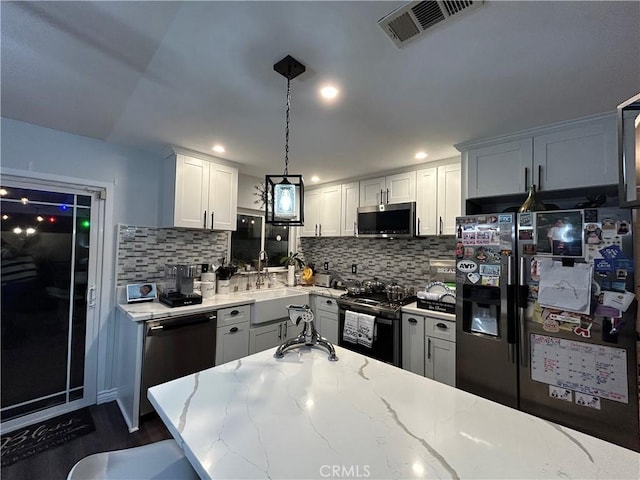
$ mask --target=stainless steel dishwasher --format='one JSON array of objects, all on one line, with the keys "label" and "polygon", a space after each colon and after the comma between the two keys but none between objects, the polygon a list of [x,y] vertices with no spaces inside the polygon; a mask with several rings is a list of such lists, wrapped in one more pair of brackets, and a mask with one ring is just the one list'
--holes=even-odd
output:
[{"label": "stainless steel dishwasher", "polygon": [[147,398],[147,389],[156,385],[209,368],[214,366],[215,358],[217,312],[212,311],[192,315],[173,317],[165,319],[147,321],[145,327],[145,336],[143,350],[140,415],[144,415],[154,410]]}]

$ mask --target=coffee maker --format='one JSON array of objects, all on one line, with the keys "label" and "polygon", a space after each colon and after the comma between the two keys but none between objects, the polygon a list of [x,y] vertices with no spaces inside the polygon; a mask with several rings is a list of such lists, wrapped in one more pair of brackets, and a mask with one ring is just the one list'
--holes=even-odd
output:
[{"label": "coffee maker", "polygon": [[193,293],[194,287],[194,281],[197,275],[197,266],[185,264],[167,264],[165,267],[165,291],[159,297],[159,301],[168,306],[172,307],[201,304],[203,299],[200,295]]}]

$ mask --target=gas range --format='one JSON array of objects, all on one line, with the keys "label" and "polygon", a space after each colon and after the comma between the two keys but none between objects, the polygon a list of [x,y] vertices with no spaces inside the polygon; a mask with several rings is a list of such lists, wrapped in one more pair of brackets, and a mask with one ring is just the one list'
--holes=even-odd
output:
[{"label": "gas range", "polygon": [[346,293],[339,297],[337,301],[339,307],[345,310],[349,310],[356,311],[360,313],[366,313],[377,317],[391,319],[401,319],[401,307],[410,303],[416,300],[415,296],[410,296],[400,301],[394,302],[390,302],[387,298],[386,293],[366,293],[357,295]]}]

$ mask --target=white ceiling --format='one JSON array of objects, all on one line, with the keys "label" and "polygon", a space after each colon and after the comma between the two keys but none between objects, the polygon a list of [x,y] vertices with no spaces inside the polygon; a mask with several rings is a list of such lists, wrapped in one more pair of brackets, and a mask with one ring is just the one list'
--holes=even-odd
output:
[{"label": "white ceiling", "polygon": [[[158,152],[172,144],[209,154],[214,143],[223,143],[228,151],[220,157],[240,164],[240,172],[258,175],[283,171],[286,79],[273,71],[272,65],[288,54],[305,64],[308,71],[292,81],[290,173],[317,174],[323,183],[423,163],[412,156],[423,149],[432,161],[457,155],[454,144],[616,109],[616,105],[640,91],[640,2],[487,2],[480,8],[454,19],[399,50],[384,34],[377,21],[406,2],[37,2],[1,2],[1,116]],[[329,106],[320,101],[316,91],[325,81],[332,81],[342,90],[339,101]]]}]

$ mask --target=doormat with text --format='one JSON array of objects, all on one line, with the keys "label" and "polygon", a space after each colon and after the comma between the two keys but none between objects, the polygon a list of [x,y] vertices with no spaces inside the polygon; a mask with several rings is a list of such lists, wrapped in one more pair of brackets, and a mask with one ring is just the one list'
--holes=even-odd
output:
[{"label": "doormat with text", "polygon": [[31,456],[57,446],[63,443],[96,430],[89,409],[85,408],[80,410],[49,419],[21,429],[0,436],[0,444],[1,466],[5,467]]}]

